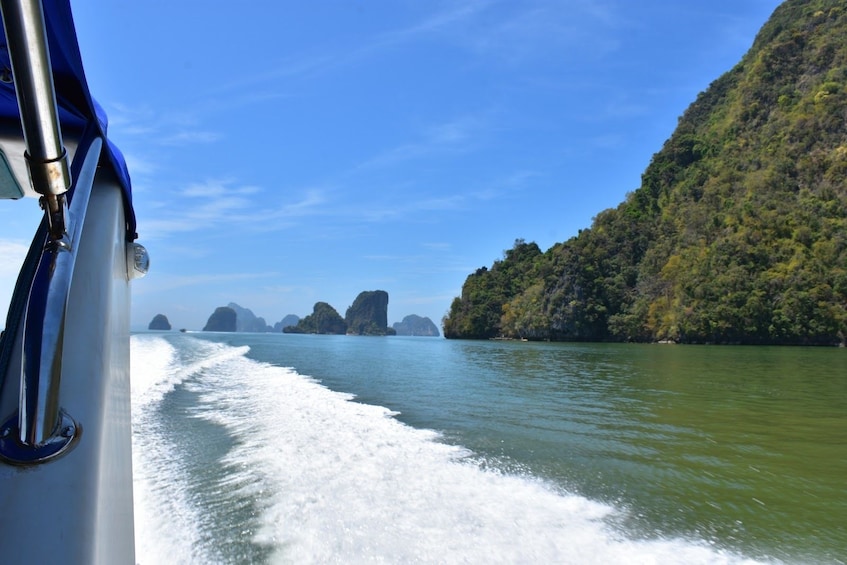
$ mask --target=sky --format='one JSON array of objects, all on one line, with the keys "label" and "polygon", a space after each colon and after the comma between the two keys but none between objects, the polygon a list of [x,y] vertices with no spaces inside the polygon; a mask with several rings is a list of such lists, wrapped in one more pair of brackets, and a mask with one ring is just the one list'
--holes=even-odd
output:
[{"label": "sky", "polygon": [[[110,116],[109,134],[125,154],[132,179],[140,240],[152,257],[149,275],[133,282],[132,329],[143,329],[158,312],[166,315],[174,328],[201,329],[214,309],[234,301],[272,324],[288,314],[308,315],[317,301],[329,302],[342,316],[360,292],[379,289],[389,292],[388,325],[412,314],[428,317],[439,326],[468,274],[501,258],[517,238],[536,242],[543,251],[590,226],[594,215],[623,201],[697,94],[739,61],[779,2],[775,0],[460,0],[170,1],[80,0],[72,4],[89,87]],[[0,315],[5,316],[15,276],[41,215],[36,200],[0,201]]]}]

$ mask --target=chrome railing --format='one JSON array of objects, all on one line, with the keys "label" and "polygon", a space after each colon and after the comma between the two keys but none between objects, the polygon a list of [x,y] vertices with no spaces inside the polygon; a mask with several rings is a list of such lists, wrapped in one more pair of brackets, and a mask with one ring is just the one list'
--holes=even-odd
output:
[{"label": "chrome railing", "polygon": [[[25,155],[33,188],[42,195],[40,202],[47,218],[49,234],[29,293],[24,330],[20,398],[16,434],[12,434],[8,422],[0,432],[0,455],[23,463],[43,461],[64,450],[77,434],[77,426],[61,410],[59,399],[62,370],[61,366],[64,335],[64,321],[76,254],[75,246],[79,239],[102,143],[98,138],[89,147],[80,175],[88,177],[78,179],[78,190],[69,211],[66,197],[71,181],[67,155],[62,142],[42,5],[39,0],[0,0],[3,19],[26,149]],[[13,443],[9,435],[18,435]]]}]

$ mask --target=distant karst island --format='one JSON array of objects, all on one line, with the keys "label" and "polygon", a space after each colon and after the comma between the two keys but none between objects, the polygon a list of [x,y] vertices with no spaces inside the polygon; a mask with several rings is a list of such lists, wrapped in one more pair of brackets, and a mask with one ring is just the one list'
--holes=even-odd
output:
[{"label": "distant karst island", "polygon": [[285,333],[378,336],[403,335],[410,336],[440,336],[438,329],[429,318],[415,315],[410,315],[389,327],[387,321],[387,314],[389,295],[385,290],[362,291],[347,310],[344,318],[332,306],[325,302],[318,302],[314,305],[312,313],[301,319],[293,314],[286,315],[281,321],[269,326],[263,317],[258,317],[249,309],[232,302],[226,306],[218,307],[209,317],[202,331],[231,332],[280,332]]},{"label": "distant karst island", "polygon": [[229,307],[218,307],[209,318],[206,325],[204,326],[203,331],[228,332],[233,332],[237,331],[236,319],[237,315],[235,310]]},{"label": "distant karst island", "polygon": [[436,325],[427,317],[422,317],[415,315],[408,315],[400,322],[395,322],[392,326],[398,336],[416,336],[439,337],[440,333]]},{"label": "distant karst island", "polygon": [[168,320],[166,316],[162,314],[157,314],[151,321],[148,326],[148,330],[169,331],[172,329],[171,325]]},{"label": "distant karst island", "polygon": [[374,336],[395,335],[395,330],[387,326],[387,310],[389,297],[387,292],[382,290],[362,291],[347,310],[344,318],[331,306],[324,302],[315,303],[312,314],[301,320],[296,326],[290,326],[282,330],[286,333],[294,333],[368,335]]}]

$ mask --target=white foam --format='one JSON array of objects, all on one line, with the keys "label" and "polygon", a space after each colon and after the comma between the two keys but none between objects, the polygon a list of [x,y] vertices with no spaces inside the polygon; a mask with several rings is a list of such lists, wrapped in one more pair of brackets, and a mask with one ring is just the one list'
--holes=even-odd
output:
[{"label": "white foam", "polygon": [[201,544],[200,517],[202,511],[189,502],[185,491],[182,455],[174,441],[163,433],[156,420],[154,411],[167,393],[203,369],[244,354],[249,348],[233,348],[197,340],[195,345],[201,349],[192,356],[193,360],[187,363],[180,360],[178,353],[168,341],[159,336],[142,334],[131,337],[132,377],[133,472],[136,561],[142,565],[167,563],[172,564],[212,563]]},{"label": "white foam", "polygon": [[132,373],[131,392],[134,406],[142,406],[160,401],[162,397],[188,378],[206,368],[243,355],[249,351],[249,347],[229,347],[221,344],[196,340],[191,343],[198,349],[192,352],[191,361],[187,362],[177,359],[177,352],[167,340],[155,334],[140,334],[131,336],[131,369]]},{"label": "white foam", "polygon": [[134,407],[154,402],[159,399],[176,384],[174,380],[174,362],[176,353],[173,347],[165,340],[158,336],[136,335],[131,337],[131,394]]},{"label": "white foam", "polygon": [[260,508],[260,526],[252,541],[272,549],[273,562],[310,563],[340,562],[541,563],[745,563],[750,561],[715,549],[704,543],[665,539],[643,540],[627,539],[609,529],[604,520],[616,512],[615,508],[558,490],[532,477],[514,476],[483,469],[468,460],[466,450],[438,442],[436,433],[400,424],[388,409],[354,402],[349,395],[338,394],[291,370],[267,365],[241,357],[233,357],[205,372],[196,390],[201,393],[199,415],[224,426],[239,440],[224,462],[229,470],[230,496],[254,496]]}]

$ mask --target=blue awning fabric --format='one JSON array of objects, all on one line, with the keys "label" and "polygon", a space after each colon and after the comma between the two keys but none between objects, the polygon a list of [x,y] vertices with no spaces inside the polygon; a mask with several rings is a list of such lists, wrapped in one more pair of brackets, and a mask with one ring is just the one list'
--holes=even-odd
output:
[{"label": "blue awning fabric", "polygon": [[[105,111],[94,99],[89,90],[85,75],[69,0],[42,0],[44,15],[60,121],[63,134],[69,133],[80,134],[93,131],[105,140],[101,166],[111,167],[123,190],[127,225],[127,237],[131,240],[136,238],[136,220],[132,205],[131,183],[124,157],[116,146],[107,137],[108,120]],[[18,104],[13,85],[0,81],[0,120],[16,120],[20,123]],[[11,69],[6,37],[4,33],[0,35],[0,69]]]}]

